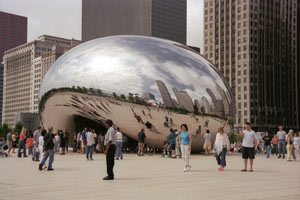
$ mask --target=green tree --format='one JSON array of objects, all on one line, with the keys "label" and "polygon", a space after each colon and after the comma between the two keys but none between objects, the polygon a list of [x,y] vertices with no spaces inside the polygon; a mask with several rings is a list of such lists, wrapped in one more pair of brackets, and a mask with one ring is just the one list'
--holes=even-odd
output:
[{"label": "green tree", "polygon": [[126,100],[126,96],[123,94],[122,93],[120,97],[122,98],[120,99]]},{"label": "green tree", "polygon": [[21,122],[17,122],[15,126],[14,131],[19,134],[21,131],[23,127],[23,124]]},{"label": "green tree", "polygon": [[1,137],[4,137],[5,138],[9,130],[9,128],[8,124],[4,123],[1,125],[0,132]]}]

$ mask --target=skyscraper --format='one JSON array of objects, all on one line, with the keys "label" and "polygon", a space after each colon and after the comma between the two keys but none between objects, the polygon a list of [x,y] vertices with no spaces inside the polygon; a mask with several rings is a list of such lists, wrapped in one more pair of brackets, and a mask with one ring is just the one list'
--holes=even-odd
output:
[{"label": "skyscraper", "polygon": [[194,112],[194,107],[192,99],[186,91],[179,91],[178,89],[174,88],[173,89],[174,93],[177,99],[178,103],[180,107],[185,109],[189,111],[190,112]]},{"label": "skyscraper", "polygon": [[186,0],[107,0],[82,0],[82,40],[86,41],[100,37],[116,35],[137,35],[150,36],[172,40],[186,45],[186,14],[187,4]]},{"label": "skyscraper", "polygon": [[42,35],[35,40],[6,51],[4,55],[4,71],[3,104],[3,114],[2,112],[3,121],[7,123],[12,128],[15,124],[15,114],[21,112],[25,112],[38,113],[38,100],[39,90],[41,83],[46,71],[55,61],[62,54],[62,50],[58,51],[58,46],[66,50],[71,48],[79,43],[79,41],[44,35]]},{"label": "skyscraper", "polygon": [[167,107],[174,107],[174,104],[170,94],[166,86],[162,81],[158,80],[156,80],[156,83],[160,92],[161,96],[163,100],[164,105]]},{"label": "skyscraper", "polygon": [[4,52],[7,50],[23,44],[27,42],[27,18],[25,17],[7,13],[0,11],[0,78],[0,123],[2,123],[2,112],[3,90],[3,70],[4,66],[1,64],[3,61]]},{"label": "skyscraper", "polygon": [[299,78],[297,74],[296,66],[297,4],[297,0],[284,1],[280,0],[267,1],[251,0],[205,0],[204,7],[204,54],[221,72],[226,78],[232,88],[235,97],[237,110],[235,118],[235,127],[241,127],[245,122],[250,121],[254,127],[261,128],[274,128],[281,124],[287,127],[295,128],[298,126],[297,97],[297,82]]}]

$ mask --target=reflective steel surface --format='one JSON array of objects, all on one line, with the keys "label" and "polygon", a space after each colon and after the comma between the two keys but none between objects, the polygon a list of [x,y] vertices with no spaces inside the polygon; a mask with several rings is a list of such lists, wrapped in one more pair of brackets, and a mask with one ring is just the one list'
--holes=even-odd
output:
[{"label": "reflective steel surface", "polygon": [[[80,115],[99,122],[111,117],[116,126],[121,126],[116,122],[123,117],[109,109],[110,104],[131,108],[124,114],[124,118],[128,118],[127,114],[133,117],[130,127],[127,134],[134,134],[134,138],[142,123],[138,120],[143,115],[143,123],[150,122],[151,109],[162,109],[169,115],[187,115],[196,118],[205,114],[215,115],[225,119],[234,115],[234,102],[229,86],[213,65],[200,55],[184,45],[171,41],[149,37],[135,36],[113,36],[93,40],[82,44],[70,50],[60,57],[48,71],[42,83],[40,91],[40,112],[43,124],[47,126],[63,126],[56,120],[48,119],[47,115],[52,115],[48,113],[57,110],[56,114],[62,116],[66,114],[59,114],[63,111],[68,113],[69,124],[72,124],[70,115]],[[62,101],[70,106],[61,105],[57,96],[56,102],[50,105],[48,101],[56,95],[67,95]],[[167,135],[170,121],[162,127],[168,129],[156,130]],[[153,120],[153,124],[158,123],[157,128],[167,119],[163,116],[159,123]],[[136,105],[138,111],[134,110]],[[61,121],[66,120],[61,117]]]}]

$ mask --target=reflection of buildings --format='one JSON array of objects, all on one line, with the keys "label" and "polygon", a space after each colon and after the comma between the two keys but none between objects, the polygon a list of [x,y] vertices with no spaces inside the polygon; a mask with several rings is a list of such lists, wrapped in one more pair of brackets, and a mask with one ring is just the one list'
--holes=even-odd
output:
[{"label": "reflection of buildings", "polygon": [[217,114],[221,116],[224,116],[224,106],[222,100],[218,100],[215,95],[211,90],[212,89],[208,88],[206,90],[209,96],[211,97],[214,108],[213,110],[214,114]]},{"label": "reflection of buildings", "polygon": [[200,113],[201,113],[201,105],[198,99],[195,99],[194,101],[194,105],[198,108],[197,109],[196,111]]},{"label": "reflection of buildings", "polygon": [[162,98],[165,106],[168,107],[174,107],[174,104],[170,94],[166,86],[162,81],[158,80],[156,80],[156,82],[160,92]]},{"label": "reflection of buildings", "polygon": [[[229,109],[230,111],[229,106],[230,106],[229,103],[230,100],[226,95],[224,91],[220,86],[219,84],[216,84],[216,88],[218,92],[221,96],[222,101],[224,109],[225,115],[231,114],[233,113],[229,113]],[[230,103],[232,103],[231,101]]]},{"label": "reflection of buildings", "polygon": [[194,112],[194,107],[192,99],[186,91],[180,91],[175,88],[173,88],[174,93],[178,101],[178,103],[180,107],[185,109],[191,112]]},{"label": "reflection of buildings", "polygon": [[155,95],[154,95],[151,93],[143,93],[143,97],[148,100],[155,100]]},{"label": "reflection of buildings", "polygon": [[201,98],[201,109],[200,109],[202,113],[211,113],[211,109],[212,110],[209,103],[207,98],[204,96]]},{"label": "reflection of buildings", "polygon": [[45,74],[48,69],[63,52],[79,44],[79,41],[43,35],[36,40],[22,45],[6,51],[4,55],[4,71],[3,104],[3,121],[9,124],[10,127],[14,126],[15,122],[15,113],[22,112],[38,112],[38,98],[40,85]]},{"label": "reflection of buildings", "polygon": [[187,4],[186,0],[113,0],[84,0],[82,3],[82,40],[86,41],[101,37],[116,35],[137,35],[150,36],[167,39],[178,42],[182,44],[186,44],[186,16]]}]

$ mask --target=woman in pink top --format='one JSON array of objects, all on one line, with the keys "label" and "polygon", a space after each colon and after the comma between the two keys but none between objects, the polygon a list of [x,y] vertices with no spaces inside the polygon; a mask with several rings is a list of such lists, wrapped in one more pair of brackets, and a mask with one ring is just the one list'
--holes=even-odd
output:
[{"label": "woman in pink top", "polygon": [[26,130],[25,128],[22,128],[22,130],[20,134],[19,142],[18,157],[22,157],[21,149],[23,149],[23,157],[27,157],[26,154],[26,147],[25,140],[26,134],[25,136]]},{"label": "woman in pink top", "polygon": [[216,158],[218,165],[220,165],[219,169],[217,170],[222,171],[223,171],[226,165],[226,152],[229,151],[230,151],[230,144],[229,139],[226,133],[224,133],[224,130],[222,126],[221,129],[220,127],[216,136],[215,144],[214,145],[214,149],[216,153]]}]

